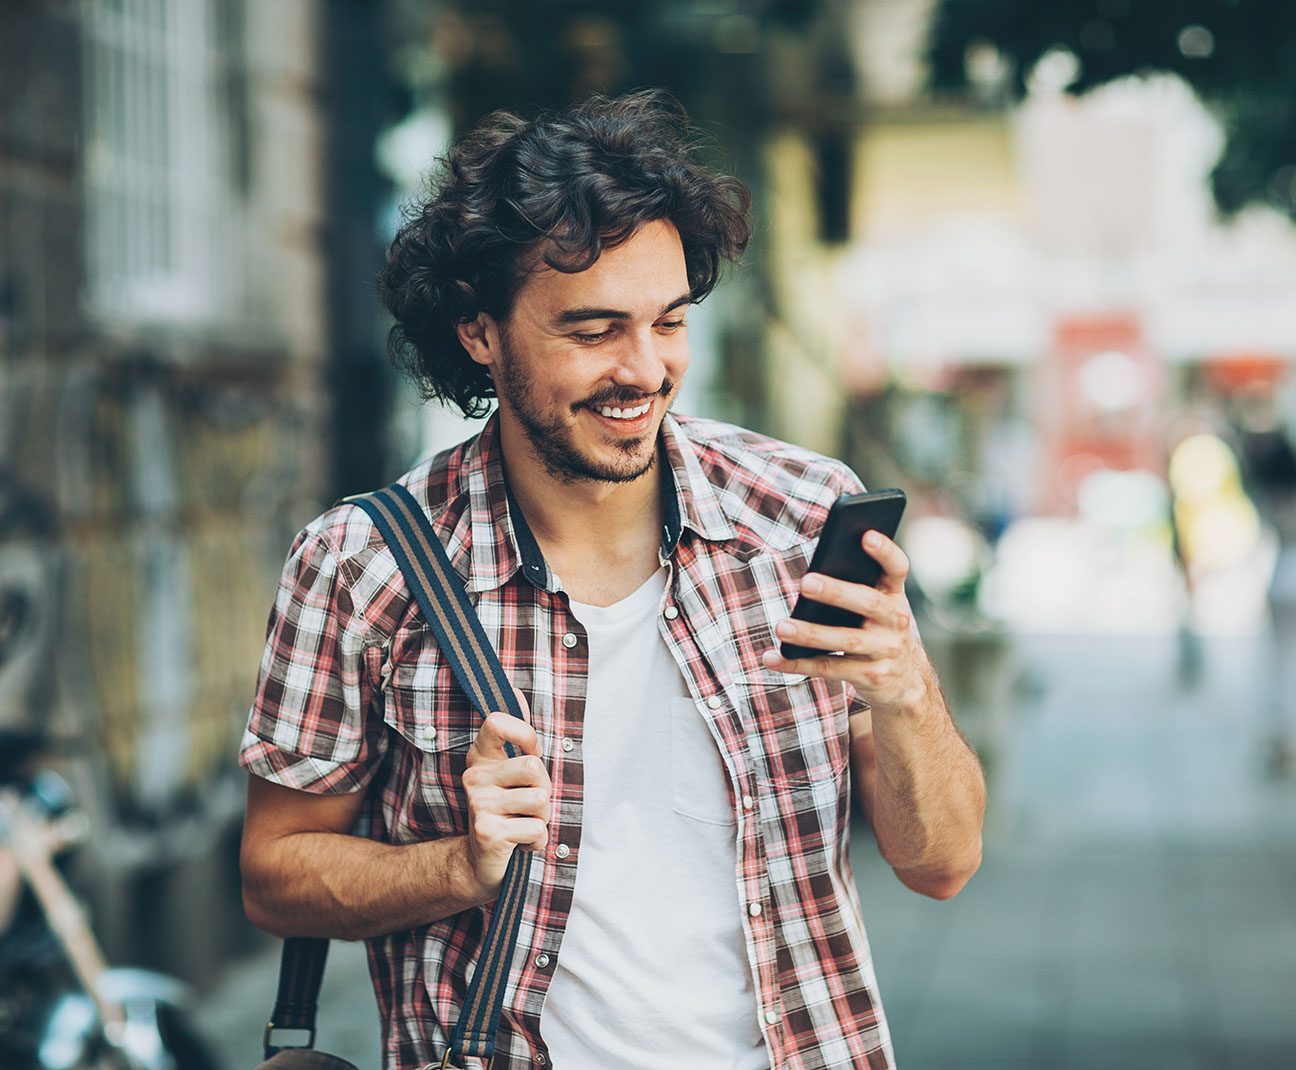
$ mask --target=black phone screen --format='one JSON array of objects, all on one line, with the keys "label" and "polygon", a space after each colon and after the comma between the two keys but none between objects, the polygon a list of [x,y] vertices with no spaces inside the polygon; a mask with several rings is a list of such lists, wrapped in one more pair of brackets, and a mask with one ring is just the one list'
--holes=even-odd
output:
[{"label": "black phone screen", "polygon": [[[853,583],[875,586],[881,575],[881,565],[865,552],[861,544],[865,532],[875,530],[890,538],[894,538],[907,501],[903,490],[889,489],[875,492],[843,496],[834,503],[826,520],[808,571],[821,573]],[[858,627],[863,619],[859,614],[814,601],[802,595],[798,599],[791,614],[794,619],[836,627]],[[793,659],[821,654],[822,650],[783,641],[781,651],[783,658]]]}]

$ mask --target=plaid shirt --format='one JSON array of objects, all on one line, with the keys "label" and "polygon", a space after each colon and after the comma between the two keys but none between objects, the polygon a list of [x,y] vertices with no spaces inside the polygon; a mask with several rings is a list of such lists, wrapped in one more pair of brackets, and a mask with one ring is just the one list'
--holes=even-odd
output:
[{"label": "plaid shirt", "polygon": [[[738,831],[736,882],[759,1005],[756,1009],[776,1068],[892,1067],[892,1054],[848,855],[851,800],[847,719],[853,694],[841,685],[769,671],[760,661],[778,621],[787,616],[828,508],[839,495],[861,489],[858,480],[838,462],[730,426],[669,415],[662,426],[665,522],[660,554],[668,577],[659,629],[724,757]],[[478,722],[422,619],[392,556],[364,511],[344,503],[324,514],[297,536],[278,591],[241,759],[251,774],[313,793],[368,790],[358,833],[398,845],[466,832],[467,808],[460,778]],[[525,693],[554,786],[549,848],[535,861],[498,1037],[495,1067],[517,1070],[550,1062],[539,1029],[546,992],[561,950],[580,857],[583,787],[581,739],[588,665],[586,636],[516,507],[511,513],[494,418],[479,436],[418,466],[400,480],[426,509],[511,679]],[[439,1061],[458,1014],[486,927],[489,906],[369,941],[370,964],[384,1027],[386,1066],[409,1070]]]}]

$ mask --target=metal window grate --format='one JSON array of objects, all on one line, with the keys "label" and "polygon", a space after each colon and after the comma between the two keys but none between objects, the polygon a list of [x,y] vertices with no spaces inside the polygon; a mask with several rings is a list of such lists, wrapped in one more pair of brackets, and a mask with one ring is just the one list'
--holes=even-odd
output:
[{"label": "metal window grate", "polygon": [[118,321],[205,324],[231,319],[242,310],[236,278],[239,229],[234,219],[229,117],[223,114],[223,78],[231,58],[216,51],[222,45],[220,0],[91,0],[86,9],[86,121],[87,271],[92,309],[105,318]]}]

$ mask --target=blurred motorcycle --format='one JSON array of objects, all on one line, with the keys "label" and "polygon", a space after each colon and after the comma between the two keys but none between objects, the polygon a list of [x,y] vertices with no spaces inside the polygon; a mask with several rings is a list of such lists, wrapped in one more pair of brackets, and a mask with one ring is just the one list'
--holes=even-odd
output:
[{"label": "blurred motorcycle", "polygon": [[65,881],[56,858],[88,835],[88,821],[63,778],[47,770],[27,779],[16,774],[14,759],[37,746],[33,739],[0,732],[0,812],[0,1065],[7,1070],[216,1070],[214,1061],[185,1018],[186,986],[173,978],[140,969],[109,969],[82,908]]}]

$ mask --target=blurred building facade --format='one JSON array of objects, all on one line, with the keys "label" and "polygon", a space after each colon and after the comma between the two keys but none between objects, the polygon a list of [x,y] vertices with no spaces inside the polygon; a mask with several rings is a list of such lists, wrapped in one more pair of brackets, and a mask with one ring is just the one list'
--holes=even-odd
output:
[{"label": "blurred building facade", "polygon": [[[41,670],[0,676],[0,715],[7,726],[48,730],[53,758],[70,773],[95,827],[79,864],[110,959],[164,966],[201,981],[246,935],[238,892],[235,849],[244,785],[234,759],[258,664],[265,619],[286,548],[295,530],[338,492],[378,478],[352,462],[345,445],[374,421],[379,389],[352,389],[339,413],[339,384],[377,382],[371,292],[354,286],[374,271],[369,153],[374,128],[363,78],[379,70],[369,5],[241,0],[20,0],[0,10],[0,469],[2,497],[41,511],[54,535],[38,541],[45,568],[6,576],[48,627]],[[16,522],[0,535],[0,556],[17,554],[26,529]]]}]

